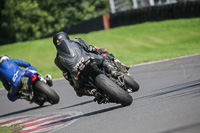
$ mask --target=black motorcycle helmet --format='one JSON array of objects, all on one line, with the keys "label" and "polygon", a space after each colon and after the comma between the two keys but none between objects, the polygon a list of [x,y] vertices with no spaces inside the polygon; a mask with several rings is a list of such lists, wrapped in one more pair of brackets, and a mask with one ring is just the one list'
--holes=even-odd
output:
[{"label": "black motorcycle helmet", "polygon": [[61,41],[66,39],[69,40],[70,39],[68,35],[64,32],[60,31],[62,32],[58,32],[53,38],[53,42],[55,46],[59,45],[61,42]]}]

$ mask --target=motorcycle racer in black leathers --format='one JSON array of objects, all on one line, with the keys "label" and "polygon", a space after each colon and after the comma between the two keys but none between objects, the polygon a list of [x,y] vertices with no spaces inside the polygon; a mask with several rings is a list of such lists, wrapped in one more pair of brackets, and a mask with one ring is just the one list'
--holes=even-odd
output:
[{"label": "motorcycle racer in black leathers", "polygon": [[77,70],[80,64],[90,58],[93,58],[97,64],[98,65],[102,65],[113,77],[117,77],[121,74],[116,71],[115,70],[109,58],[100,54],[103,52],[109,53],[105,50],[99,49],[91,45],[89,45],[84,41],[82,39],[78,38],[71,40],[69,38],[67,34],[63,32],[58,32],[53,38],[53,42],[56,48],[57,52],[56,58],[55,59],[55,63],[59,69],[63,72],[63,75],[69,82],[73,87],[76,92],[77,95],[80,96],[86,95],[89,96],[94,96],[96,95],[92,88],[88,88],[84,87],[84,83],[80,80],[76,78],[76,77],[78,70]]}]

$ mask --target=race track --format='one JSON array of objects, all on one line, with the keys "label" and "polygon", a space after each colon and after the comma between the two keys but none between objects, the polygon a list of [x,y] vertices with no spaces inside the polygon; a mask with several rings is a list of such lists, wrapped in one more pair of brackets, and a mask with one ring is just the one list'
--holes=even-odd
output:
[{"label": "race track", "polygon": [[[118,104],[105,104],[99,105],[92,101],[93,97],[82,97],[80,98],[76,96],[74,91],[64,79],[54,81],[54,85],[53,87],[60,96],[60,103],[56,105],[50,106],[46,103],[44,107],[40,108],[35,104],[30,104],[23,100],[19,100],[14,103],[10,102],[6,97],[7,93],[5,90],[0,90],[0,125],[7,124],[11,121],[15,123],[20,116],[20,122],[28,121],[37,119],[41,124],[44,120],[44,117],[49,117],[50,114],[52,118],[59,118],[59,120],[46,124],[40,125],[38,132],[44,132],[44,130],[59,133],[114,133],[192,133],[200,133],[200,54],[191,56],[153,63],[140,65],[131,66],[130,72],[138,83],[140,84],[140,91],[131,94],[134,100],[130,107],[122,107]],[[26,125],[30,131],[37,131],[32,129],[37,126],[36,123],[30,123]],[[48,130],[45,129],[50,127],[51,125],[55,126],[62,124],[59,128]],[[40,127],[45,125],[42,131]],[[56,115],[55,117],[51,115]]]}]

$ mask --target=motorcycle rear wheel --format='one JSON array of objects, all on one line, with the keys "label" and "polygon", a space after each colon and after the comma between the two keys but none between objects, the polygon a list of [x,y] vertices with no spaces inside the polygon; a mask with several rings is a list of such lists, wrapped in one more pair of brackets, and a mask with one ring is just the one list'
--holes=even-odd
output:
[{"label": "motorcycle rear wheel", "polygon": [[128,106],[132,103],[133,99],[132,96],[130,96],[128,92],[127,92],[116,84],[105,75],[103,74],[99,74],[95,79],[95,84],[105,92],[105,94],[113,100],[116,100],[117,103],[122,103],[120,104],[124,106]]},{"label": "motorcycle rear wheel", "polygon": [[35,92],[36,91],[40,93],[38,94],[44,95],[44,97],[49,103],[53,105],[53,104],[57,104],[58,103],[60,98],[59,97],[55,91],[48,86],[48,85],[41,81],[37,81],[34,85]]}]

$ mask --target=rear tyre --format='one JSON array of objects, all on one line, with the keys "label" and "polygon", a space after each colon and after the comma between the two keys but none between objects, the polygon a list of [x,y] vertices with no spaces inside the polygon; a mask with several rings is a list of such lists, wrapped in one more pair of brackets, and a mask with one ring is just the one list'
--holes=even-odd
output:
[{"label": "rear tyre", "polygon": [[53,104],[57,104],[58,103],[60,98],[59,97],[55,91],[48,86],[48,85],[41,81],[37,81],[34,85],[35,92],[36,91],[40,93],[38,94],[44,95],[44,97],[49,103],[53,105]]},{"label": "rear tyre", "polygon": [[124,106],[128,106],[132,103],[133,99],[132,96],[130,96],[128,92],[127,92],[117,85],[105,75],[103,74],[99,74],[95,79],[95,84],[104,91],[107,95],[108,96],[113,100],[115,100],[120,103]]},{"label": "rear tyre", "polygon": [[132,92],[135,92],[139,90],[139,85],[132,77],[127,75],[128,74],[124,74],[124,80],[126,85],[131,88]]}]

